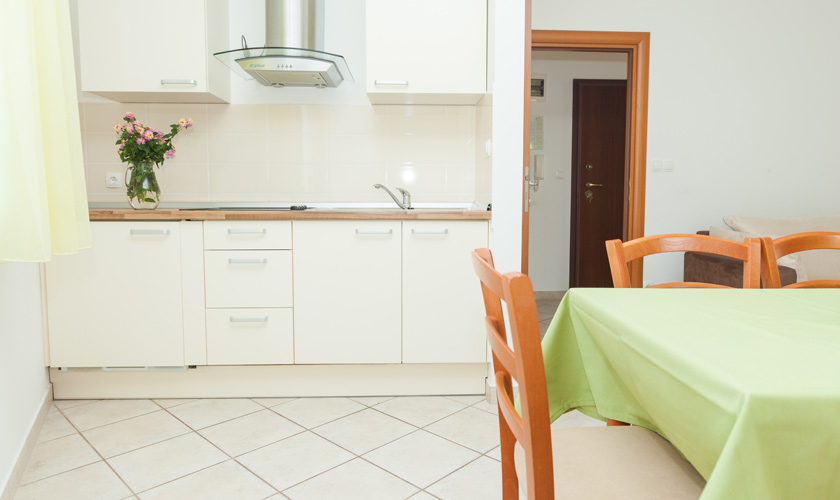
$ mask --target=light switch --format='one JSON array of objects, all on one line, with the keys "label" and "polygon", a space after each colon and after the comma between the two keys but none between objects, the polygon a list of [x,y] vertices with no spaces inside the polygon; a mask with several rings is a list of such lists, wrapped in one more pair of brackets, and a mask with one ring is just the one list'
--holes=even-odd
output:
[{"label": "light switch", "polygon": [[672,172],[674,171],[675,163],[673,160],[668,160],[664,161],[664,171],[667,172]]},{"label": "light switch", "polygon": [[658,172],[662,171],[663,167],[663,162],[660,160],[655,160],[653,161],[652,162],[652,171],[654,172]]},{"label": "light switch", "polygon": [[121,186],[122,180],[122,173],[117,172],[117,173],[111,172],[106,174],[106,186],[110,188],[117,188]]},{"label": "light switch", "polygon": [[565,174],[563,170],[560,170],[555,172],[555,177],[561,179],[565,177]]}]

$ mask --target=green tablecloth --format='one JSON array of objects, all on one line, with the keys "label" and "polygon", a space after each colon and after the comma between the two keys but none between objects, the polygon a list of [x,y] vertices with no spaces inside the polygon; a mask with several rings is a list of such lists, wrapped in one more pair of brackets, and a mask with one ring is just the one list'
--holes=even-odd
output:
[{"label": "green tablecloth", "polygon": [[576,407],[586,414],[624,421],[654,430],[673,443],[708,481],[701,500],[840,499],[840,290],[584,289],[572,289],[566,294],[543,340],[551,420]]}]

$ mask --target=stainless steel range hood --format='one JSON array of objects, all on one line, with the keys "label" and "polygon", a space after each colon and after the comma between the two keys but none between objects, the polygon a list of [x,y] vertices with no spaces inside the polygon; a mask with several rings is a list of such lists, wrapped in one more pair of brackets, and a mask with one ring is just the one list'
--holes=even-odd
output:
[{"label": "stainless steel range hood", "polygon": [[277,87],[311,87],[320,88],[337,87],[343,81],[354,81],[343,56],[322,51],[323,45],[323,17],[322,0],[266,0],[266,48],[247,48],[243,36],[243,48],[217,53],[213,55],[245,79],[255,79],[263,85]]}]

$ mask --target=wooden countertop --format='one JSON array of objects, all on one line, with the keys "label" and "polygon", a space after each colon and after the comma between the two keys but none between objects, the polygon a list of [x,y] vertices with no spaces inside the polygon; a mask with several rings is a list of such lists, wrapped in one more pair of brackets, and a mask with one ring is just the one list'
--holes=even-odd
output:
[{"label": "wooden countertop", "polygon": [[279,220],[490,220],[492,212],[488,211],[415,209],[416,210],[384,209],[315,209],[298,211],[258,210],[173,210],[165,209],[149,210],[91,209],[89,212],[90,220],[96,221],[115,220]]}]

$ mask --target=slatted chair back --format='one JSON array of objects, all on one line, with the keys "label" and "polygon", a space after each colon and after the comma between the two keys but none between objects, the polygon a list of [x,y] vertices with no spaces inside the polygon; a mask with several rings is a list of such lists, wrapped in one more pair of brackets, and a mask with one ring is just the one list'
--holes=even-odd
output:
[{"label": "slatted chair back", "polygon": [[766,238],[761,238],[762,248],[762,278],[768,288],[840,288],[840,280],[822,279],[801,281],[782,287],[779,274],[777,259],[794,253],[813,250],[840,250],[840,233],[834,232],[806,232],[784,236],[776,239]]}]

